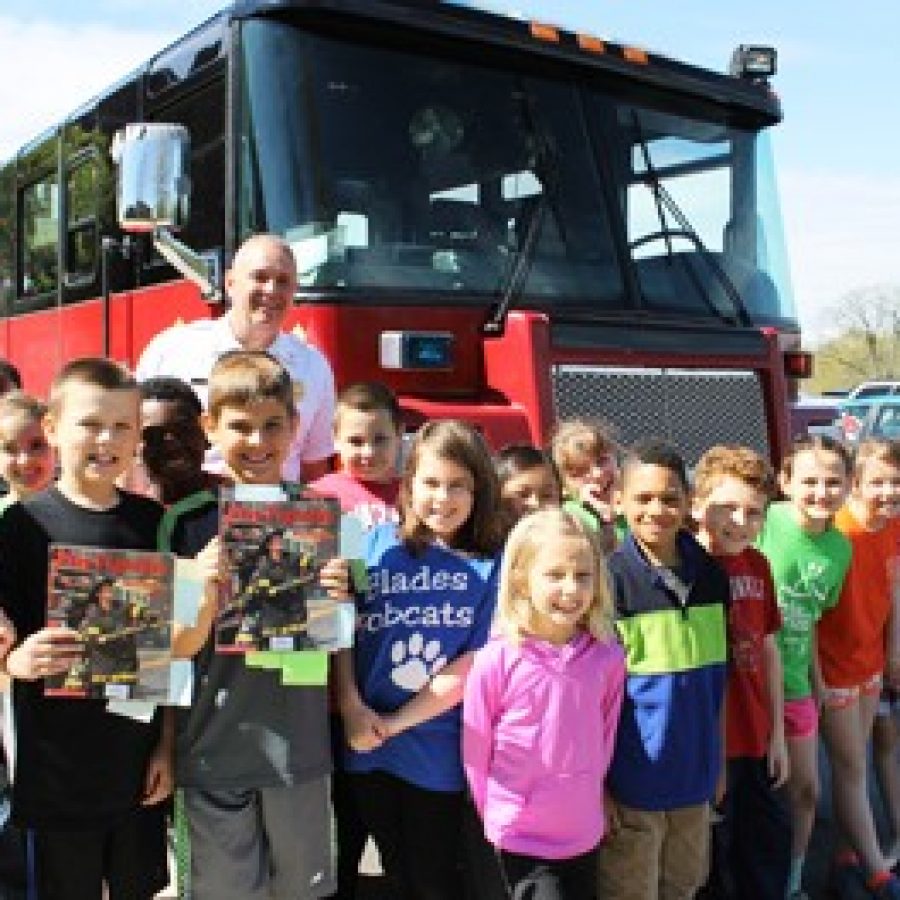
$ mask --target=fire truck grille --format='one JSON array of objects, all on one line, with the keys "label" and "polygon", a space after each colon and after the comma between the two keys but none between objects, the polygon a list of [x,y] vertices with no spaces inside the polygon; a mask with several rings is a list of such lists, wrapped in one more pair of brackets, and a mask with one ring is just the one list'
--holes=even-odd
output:
[{"label": "fire truck grille", "polygon": [[562,365],[553,367],[552,380],[557,420],[576,417],[605,419],[615,426],[620,440],[624,445],[643,438],[661,438],[677,447],[689,465],[693,466],[705,450],[716,443],[740,443],[768,456],[769,451],[763,393],[758,377],[751,371],[708,371],[673,369],[601,367]]}]

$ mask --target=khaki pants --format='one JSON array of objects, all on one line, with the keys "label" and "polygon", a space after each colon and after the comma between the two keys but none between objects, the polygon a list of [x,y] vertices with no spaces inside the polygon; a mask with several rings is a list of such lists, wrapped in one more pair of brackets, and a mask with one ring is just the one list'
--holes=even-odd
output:
[{"label": "khaki pants", "polygon": [[705,881],[708,873],[710,829],[709,806],[705,804],[668,811],[643,811],[616,804],[611,810],[610,820],[615,823],[613,830],[600,846],[598,873],[598,900],[690,900]]}]

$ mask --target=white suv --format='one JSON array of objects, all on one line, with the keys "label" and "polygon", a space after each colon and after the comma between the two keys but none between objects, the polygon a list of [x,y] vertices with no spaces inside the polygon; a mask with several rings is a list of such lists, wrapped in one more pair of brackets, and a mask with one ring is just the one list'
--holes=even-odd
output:
[{"label": "white suv", "polygon": [[867,399],[875,397],[897,394],[900,394],[900,381],[866,381],[859,385],[848,393],[847,399]]}]

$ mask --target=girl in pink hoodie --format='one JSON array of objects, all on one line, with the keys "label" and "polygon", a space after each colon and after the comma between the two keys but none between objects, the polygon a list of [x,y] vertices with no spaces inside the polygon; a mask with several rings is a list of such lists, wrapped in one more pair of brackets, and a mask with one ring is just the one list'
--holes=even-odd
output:
[{"label": "girl in pink hoodie", "polygon": [[596,888],[596,848],[604,834],[603,784],[611,756],[624,688],[624,654],[615,639],[611,619],[612,604],[606,569],[594,535],[570,513],[550,508],[524,517],[512,530],[504,553],[499,591],[497,633],[476,655],[465,686],[463,714],[463,759],[468,784],[487,839],[495,850],[496,873],[476,873],[482,899],[519,897],[531,885],[539,896],[560,900],[591,900]]}]

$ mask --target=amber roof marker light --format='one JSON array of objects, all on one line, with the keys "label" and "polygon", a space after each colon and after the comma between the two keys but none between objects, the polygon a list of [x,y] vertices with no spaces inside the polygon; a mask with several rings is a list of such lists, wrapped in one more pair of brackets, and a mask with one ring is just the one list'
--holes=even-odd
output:
[{"label": "amber roof marker light", "polygon": [[640,65],[649,65],[649,55],[646,50],[638,47],[628,46],[622,46],[622,56],[628,62]]},{"label": "amber roof marker light", "polygon": [[532,37],[543,41],[554,43],[560,43],[561,39],[559,29],[551,25],[539,22],[531,21],[529,24],[530,33]]},{"label": "amber roof marker light", "polygon": [[596,37],[579,33],[575,36],[579,48],[585,51],[601,54],[606,52],[606,45],[604,41]]}]

